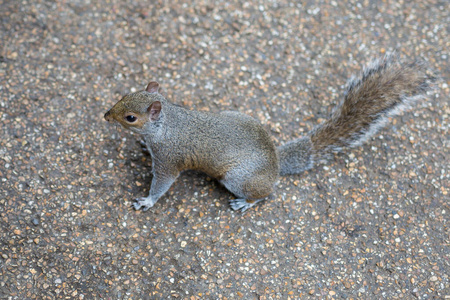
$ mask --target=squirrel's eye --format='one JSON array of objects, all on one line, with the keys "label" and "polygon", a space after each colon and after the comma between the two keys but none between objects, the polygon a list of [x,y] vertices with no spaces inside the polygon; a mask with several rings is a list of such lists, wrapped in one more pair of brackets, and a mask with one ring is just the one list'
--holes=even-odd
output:
[{"label": "squirrel's eye", "polygon": [[128,122],[132,123],[136,121],[137,119],[136,117],[132,115],[129,115],[124,118],[128,121],[126,122]]}]

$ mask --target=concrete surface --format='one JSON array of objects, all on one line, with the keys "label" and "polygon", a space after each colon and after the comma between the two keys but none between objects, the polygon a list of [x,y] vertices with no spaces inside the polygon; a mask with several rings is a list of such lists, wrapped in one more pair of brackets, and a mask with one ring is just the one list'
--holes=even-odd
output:
[{"label": "concrete surface", "polygon": [[[76,1],[0,1],[0,299],[426,299],[450,299],[449,202],[449,1],[252,1],[165,1],[119,0]],[[301,175],[282,178],[272,199],[242,214],[229,209],[228,200],[233,196],[215,181],[200,173],[185,172],[162,199],[148,212],[137,212],[129,208],[134,198],[146,195],[151,181],[149,156],[140,151],[139,137],[105,122],[102,115],[124,94],[144,88],[149,81],[157,80],[173,102],[198,110],[239,110],[260,120],[278,143],[297,137],[325,119],[340,98],[345,81],[371,59],[395,50],[405,59],[424,58],[442,78],[431,98],[391,121],[390,126],[363,146],[333,157],[329,163]]]}]

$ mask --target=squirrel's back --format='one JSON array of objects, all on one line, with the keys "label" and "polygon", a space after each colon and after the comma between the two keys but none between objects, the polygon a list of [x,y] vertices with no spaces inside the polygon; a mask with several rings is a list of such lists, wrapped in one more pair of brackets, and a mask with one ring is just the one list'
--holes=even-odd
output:
[{"label": "squirrel's back", "polygon": [[[247,115],[232,111],[226,111],[215,113],[191,110],[166,102],[165,107],[165,115],[162,122],[168,124],[162,124],[163,132],[159,138],[150,135],[147,142],[153,152],[159,156],[166,156],[166,160],[175,160],[179,170],[193,169],[202,171],[220,180],[230,170],[244,164],[248,164],[248,169],[259,168],[271,169],[270,172],[279,176],[277,152],[271,138],[258,121]],[[171,149],[170,153],[165,149]],[[176,124],[172,123],[176,120]]]},{"label": "squirrel's back", "polygon": [[389,117],[396,115],[416,101],[426,97],[426,92],[431,89],[435,78],[427,73],[424,63],[414,62],[406,64],[401,64],[396,55],[389,55],[381,59],[375,60],[363,70],[359,77],[352,78],[348,81],[343,101],[336,108],[329,119],[315,128],[304,137],[295,140],[278,147],[280,159],[280,174],[295,174],[311,168],[318,161],[323,160],[331,151],[339,151],[343,148],[358,146],[372,136],[385,124]]}]

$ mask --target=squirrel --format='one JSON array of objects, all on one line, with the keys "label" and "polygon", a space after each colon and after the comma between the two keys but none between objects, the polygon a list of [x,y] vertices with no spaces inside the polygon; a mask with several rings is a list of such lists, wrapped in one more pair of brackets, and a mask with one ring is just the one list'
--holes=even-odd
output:
[{"label": "squirrel", "polygon": [[298,174],[327,159],[330,153],[358,146],[372,136],[385,124],[389,117],[395,116],[415,102],[426,97],[427,91],[431,90],[436,78],[427,71],[424,63],[416,61],[403,64],[396,55],[392,54],[374,60],[364,68],[358,77],[353,77],[348,81],[342,101],[334,110],[328,120],[314,128],[303,137],[295,139],[277,147],[261,124],[251,117],[240,112],[228,111],[217,113],[190,110],[170,102],[159,92],[159,84],[153,81],[148,84],[145,90],[128,94],[115,104],[103,117],[109,122],[117,122],[125,128],[142,135],[152,159],[152,171],[153,177],[148,197],[138,198],[133,204],[134,209],[147,211],[164,195],[183,170],[199,170],[216,179],[238,198],[229,201],[231,209],[244,211],[270,196],[280,175]]}]

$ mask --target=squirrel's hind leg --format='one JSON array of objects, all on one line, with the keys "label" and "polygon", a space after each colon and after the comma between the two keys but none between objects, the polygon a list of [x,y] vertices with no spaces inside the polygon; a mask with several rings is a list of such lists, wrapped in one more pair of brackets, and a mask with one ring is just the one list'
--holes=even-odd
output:
[{"label": "squirrel's hind leg", "polygon": [[243,212],[258,203],[270,196],[273,190],[274,182],[274,178],[265,174],[261,175],[251,174],[248,179],[242,180],[235,180],[235,178],[243,178],[238,176],[232,176],[221,181],[225,186],[230,191],[238,198],[229,201],[230,205],[233,210],[239,210]]}]

